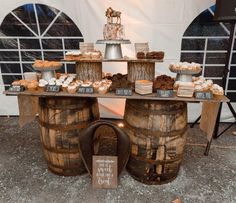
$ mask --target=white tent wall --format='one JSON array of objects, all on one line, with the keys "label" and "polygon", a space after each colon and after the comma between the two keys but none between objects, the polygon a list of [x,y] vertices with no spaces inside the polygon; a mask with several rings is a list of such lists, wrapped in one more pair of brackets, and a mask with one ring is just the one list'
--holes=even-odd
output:
[{"label": "white tent wall", "polygon": [[[126,38],[130,39],[132,43],[136,42],[144,42],[148,41],[151,50],[161,50],[165,51],[165,59],[164,63],[156,63],[156,75],[164,73],[171,75],[171,73],[168,69],[169,62],[176,62],[180,60],[181,41],[184,31],[197,15],[214,4],[215,0],[146,0],[144,1],[138,0],[71,0],[67,1],[63,0],[47,0],[35,1],[17,0],[13,1],[5,0],[1,0],[0,24],[9,12],[22,5],[30,3],[36,3],[45,4],[60,10],[66,14],[71,18],[81,31],[85,41],[90,42],[96,42],[96,40],[102,38],[102,32],[104,23],[106,22],[105,13],[106,8],[110,6],[122,12],[122,23],[125,27],[125,32]],[[122,117],[124,109],[124,100],[110,100],[100,99],[101,107],[101,113],[102,117],[111,117],[118,118]],[[0,77],[0,115],[18,115],[18,109],[16,97],[8,97],[2,94],[3,88],[3,81]],[[118,73],[116,72],[126,73],[126,64],[108,63],[103,63],[103,70],[106,72]],[[200,104],[189,105],[189,121],[196,119],[200,113]],[[123,55],[134,56],[134,46],[132,45],[123,45]],[[230,112],[223,112],[223,118],[231,117]],[[104,51],[104,45],[96,45],[97,48]]]}]

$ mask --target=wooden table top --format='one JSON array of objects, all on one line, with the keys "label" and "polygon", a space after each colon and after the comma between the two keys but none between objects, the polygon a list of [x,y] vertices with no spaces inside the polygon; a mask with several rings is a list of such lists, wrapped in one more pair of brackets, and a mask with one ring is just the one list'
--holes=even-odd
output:
[{"label": "wooden table top", "polygon": [[96,62],[129,62],[146,63],[162,63],[163,61],[163,59],[160,60],[156,59],[144,59],[130,58],[114,59],[105,59],[101,58],[103,59],[87,59],[73,60],[69,60],[63,59],[60,61],[65,62],[89,62],[87,63]]},{"label": "wooden table top", "polygon": [[99,93],[87,94],[80,94],[78,93],[72,94],[65,92],[45,92],[35,91],[31,91],[25,90],[27,91],[19,92],[14,92],[4,91],[3,93],[10,96],[26,95],[30,96],[47,97],[94,97],[101,98],[120,99],[131,99],[150,100],[158,100],[173,101],[177,101],[196,102],[202,102],[206,101],[213,102],[228,102],[230,101],[226,96],[222,95],[223,96],[217,95],[218,96],[215,95],[212,100],[197,99],[193,97],[190,98],[186,97],[177,97],[175,93],[173,97],[169,98],[159,97],[156,96],[158,95],[154,93],[146,95],[142,95],[135,93],[132,94],[132,96],[124,96],[116,95],[115,93],[97,94]]}]

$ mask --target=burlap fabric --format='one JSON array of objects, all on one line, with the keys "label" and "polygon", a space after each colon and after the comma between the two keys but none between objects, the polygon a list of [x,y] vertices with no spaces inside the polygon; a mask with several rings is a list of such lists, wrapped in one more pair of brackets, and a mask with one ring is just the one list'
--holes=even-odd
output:
[{"label": "burlap fabric", "polygon": [[37,96],[19,95],[18,96],[19,115],[19,123],[20,127],[23,127],[24,125],[33,121],[38,112],[39,106],[38,101],[39,103],[39,98]]}]

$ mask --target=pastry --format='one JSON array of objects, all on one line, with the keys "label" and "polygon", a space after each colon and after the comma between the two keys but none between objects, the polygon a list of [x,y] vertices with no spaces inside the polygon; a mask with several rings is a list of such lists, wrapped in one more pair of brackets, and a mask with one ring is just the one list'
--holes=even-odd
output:
[{"label": "pastry", "polygon": [[11,85],[16,86],[21,85],[21,84],[20,80],[18,80],[11,83],[13,84]]},{"label": "pastry", "polygon": [[62,91],[64,92],[68,92],[68,89],[67,91],[68,87],[68,84],[64,83],[62,85]]},{"label": "pastry", "polygon": [[27,86],[27,88],[29,91],[33,91],[37,90],[38,84],[38,82],[36,81],[30,81]]},{"label": "pastry", "polygon": [[34,64],[32,66],[36,68],[44,69],[51,68],[57,68],[62,66],[62,63],[55,61],[39,60],[35,60]]},{"label": "pastry", "polygon": [[138,60],[139,59],[145,59],[145,53],[143,52],[137,52],[136,56]]},{"label": "pastry", "polygon": [[100,51],[95,51],[91,52],[91,58],[94,59],[99,59],[103,56],[102,55]]},{"label": "pastry", "polygon": [[210,89],[214,95],[224,95],[224,91],[222,87],[217,84],[213,84]]},{"label": "pastry", "polygon": [[99,87],[97,91],[98,91],[99,94],[106,94],[108,91],[108,87],[104,85],[103,85]]},{"label": "pastry", "polygon": [[154,81],[153,84],[153,90],[155,93],[157,89],[168,90],[173,90],[174,88],[174,79],[169,76],[165,75],[160,75],[162,76],[157,76]]},{"label": "pastry", "polygon": [[94,91],[97,92],[98,92],[99,87],[101,86],[101,82],[99,81],[95,81],[93,84]]},{"label": "pastry", "polygon": [[68,60],[80,60],[82,57],[82,52],[80,51],[68,51],[65,55],[65,59]]},{"label": "pastry", "polygon": [[135,92],[139,93],[140,94],[148,94],[152,93],[153,89],[153,82],[148,80],[136,80],[135,83]]},{"label": "pastry", "polygon": [[91,87],[93,83],[90,81],[87,80],[83,82],[84,83],[80,85],[83,87]]},{"label": "pastry", "polygon": [[75,94],[77,90],[77,86],[76,83],[70,83],[72,84],[68,85],[67,89],[68,93],[73,94]]},{"label": "pastry", "polygon": [[45,89],[45,87],[46,85],[42,83],[39,83],[38,85],[38,89],[37,87],[38,91],[44,91]]},{"label": "pastry", "polygon": [[173,72],[188,71],[196,73],[200,72],[202,69],[200,65],[200,64],[192,62],[193,63],[183,62],[180,62],[176,63],[171,63],[169,67],[169,69]]}]

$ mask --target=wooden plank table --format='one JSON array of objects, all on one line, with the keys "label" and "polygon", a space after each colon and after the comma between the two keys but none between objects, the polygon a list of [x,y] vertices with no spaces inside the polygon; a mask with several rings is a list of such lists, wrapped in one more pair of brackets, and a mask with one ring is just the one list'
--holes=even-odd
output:
[{"label": "wooden plank table", "polygon": [[158,97],[155,93],[147,95],[142,95],[135,93],[132,94],[132,96],[125,96],[115,95],[115,93],[100,94],[96,93],[90,94],[83,94],[75,93],[77,94],[72,94],[65,92],[50,92],[30,91],[26,91],[28,90],[21,92],[13,92],[5,91],[4,94],[11,96],[25,96],[48,97],[93,97],[100,98],[123,99],[129,99],[150,100],[179,101],[183,101],[192,103],[201,102],[203,103],[202,108],[200,124],[200,129],[205,133],[206,133],[208,141],[207,146],[204,153],[206,155],[208,155],[214,132],[217,116],[221,102],[229,102],[229,99],[225,96],[214,96],[212,100],[197,99],[193,97],[189,98],[183,97],[177,97],[175,93],[173,97],[169,98],[164,98]]}]

